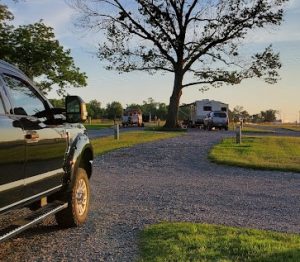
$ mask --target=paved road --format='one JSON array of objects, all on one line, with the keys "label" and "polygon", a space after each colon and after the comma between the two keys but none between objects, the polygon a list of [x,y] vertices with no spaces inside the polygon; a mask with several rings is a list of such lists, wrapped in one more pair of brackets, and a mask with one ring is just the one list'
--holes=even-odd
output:
[{"label": "paved road", "polygon": [[300,173],[294,173],[267,171],[261,171],[217,165],[209,162],[207,158],[207,153],[212,146],[223,138],[231,134],[227,132],[209,132],[194,130],[182,137],[141,145],[108,153],[96,159],[92,183],[92,197],[91,210],[88,223],[82,228],[60,230],[51,218],[11,240],[0,245],[0,261],[134,261],[137,257],[137,240],[138,234],[145,226],[162,221],[187,221],[211,223],[300,233]]}]

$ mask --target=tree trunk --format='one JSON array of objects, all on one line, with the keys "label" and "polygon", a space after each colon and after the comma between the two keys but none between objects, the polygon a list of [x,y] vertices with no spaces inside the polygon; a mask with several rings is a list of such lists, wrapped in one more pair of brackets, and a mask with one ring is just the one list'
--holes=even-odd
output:
[{"label": "tree trunk", "polygon": [[165,127],[168,128],[175,128],[179,127],[178,120],[178,112],[179,108],[180,98],[182,94],[182,86],[183,76],[182,71],[176,72],[175,73],[175,74],[173,90],[172,96],[170,97],[170,101],[168,111]]}]

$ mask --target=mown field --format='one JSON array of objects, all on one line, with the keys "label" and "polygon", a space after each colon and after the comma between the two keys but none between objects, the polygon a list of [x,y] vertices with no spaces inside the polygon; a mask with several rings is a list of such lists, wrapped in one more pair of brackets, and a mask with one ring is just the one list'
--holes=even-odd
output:
[{"label": "mown field", "polygon": [[180,262],[195,261],[218,261],[227,262],[231,261],[250,262],[257,262],[261,261],[268,262],[296,262],[300,261],[300,235],[280,233],[268,231],[204,224],[186,223],[163,223],[152,225],[143,230],[140,236],[140,261],[147,262],[160,262],[175,261]]},{"label": "mown field", "polygon": [[236,144],[234,138],[229,138],[225,139],[219,144],[213,147],[209,154],[209,158],[214,162],[222,164],[233,165],[237,166],[254,168],[272,170],[293,171],[300,172],[300,137],[278,137],[272,136],[264,137],[244,136],[242,140],[242,144]]}]

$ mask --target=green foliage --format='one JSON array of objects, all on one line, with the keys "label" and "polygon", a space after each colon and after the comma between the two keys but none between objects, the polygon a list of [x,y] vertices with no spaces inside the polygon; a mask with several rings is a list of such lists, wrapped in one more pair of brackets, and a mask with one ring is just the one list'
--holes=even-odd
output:
[{"label": "green foliage", "polygon": [[165,103],[161,103],[157,102],[152,98],[151,97],[146,100],[148,101],[143,101],[143,104],[139,106],[141,109],[144,115],[150,115],[151,113],[152,121],[156,116],[156,118],[161,120],[165,120],[167,115],[167,106]]},{"label": "green foliage", "polygon": [[98,119],[102,117],[104,113],[104,109],[101,108],[101,102],[100,102],[95,99],[86,104],[87,108],[88,114],[92,119]]},{"label": "green foliage", "polygon": [[296,262],[300,260],[300,236],[295,234],[288,234],[269,231],[239,228],[205,224],[185,223],[163,223],[150,226],[143,230],[140,236],[140,261],[159,262],[175,261],[179,262],[194,261],[224,261],[257,262],[261,261],[268,262],[279,262],[283,261],[290,262]]},{"label": "green foliage", "polygon": [[68,86],[79,87],[86,86],[86,77],[85,73],[81,73],[75,65],[69,49],[65,50],[56,39],[52,28],[44,24],[42,20],[33,24],[23,25],[16,28],[12,26],[7,26],[6,21],[14,19],[5,6],[0,6],[0,58],[17,66],[30,78],[36,81],[36,83],[45,94],[52,89],[54,85],[58,86],[58,93],[63,94]]},{"label": "green foliage", "polygon": [[211,151],[209,155],[211,160],[217,163],[237,166],[254,168],[259,169],[276,170],[300,172],[300,138],[296,137],[277,137],[273,136],[265,137],[248,137],[244,136],[242,139],[242,144],[236,144],[235,139],[231,138],[224,139],[221,143],[215,146]]},{"label": "green foliage", "polygon": [[59,108],[65,108],[65,99],[63,98],[61,99],[49,99],[49,100],[54,107]]},{"label": "green foliage", "polygon": [[277,119],[276,114],[278,114],[278,111],[276,110],[271,109],[263,111],[262,110],[259,114],[255,114],[251,116],[251,122],[256,123],[260,123],[273,122]]},{"label": "green foliage", "polygon": [[164,103],[158,103],[158,107],[156,111],[156,115],[158,119],[162,120],[166,120],[168,111],[168,106]]},{"label": "green foliage", "polygon": [[186,120],[191,118],[191,107],[189,106],[184,106],[184,104],[179,108],[178,119],[182,121],[182,120]]},{"label": "green foliage", "polygon": [[276,120],[276,115],[278,112],[277,110],[269,109],[270,110],[262,111],[261,111],[260,115],[261,113],[262,122],[272,122]]},{"label": "green foliage", "polygon": [[106,111],[106,115],[108,119],[112,119],[115,120],[123,115],[123,108],[120,102],[119,102],[113,101],[115,102],[109,103],[107,104]]},{"label": "green foliage", "polygon": [[13,27],[6,23],[14,19],[13,15],[7,8],[7,6],[0,4],[0,58],[7,60],[7,59],[10,55],[11,52],[9,43],[11,38],[11,31]]},{"label": "green foliage", "polygon": [[241,121],[239,120],[248,121],[250,117],[249,113],[245,110],[244,109],[242,106],[235,106],[231,114],[231,120],[235,121],[236,122]]}]

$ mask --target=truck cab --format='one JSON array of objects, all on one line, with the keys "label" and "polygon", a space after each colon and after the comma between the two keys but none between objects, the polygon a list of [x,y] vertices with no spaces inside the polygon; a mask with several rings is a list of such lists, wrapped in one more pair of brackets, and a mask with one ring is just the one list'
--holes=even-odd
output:
[{"label": "truck cab", "polygon": [[[19,69],[5,62],[0,60],[0,215],[16,208],[27,207],[34,209],[38,209],[50,203],[55,210],[57,223],[65,227],[80,225],[84,223],[87,217],[89,204],[89,180],[92,174],[93,150],[85,129],[81,122],[85,120],[87,116],[84,102],[77,96],[66,97],[66,107],[62,109],[53,107],[45,97]],[[0,239],[0,241],[6,239],[10,232],[6,232]]]}]

